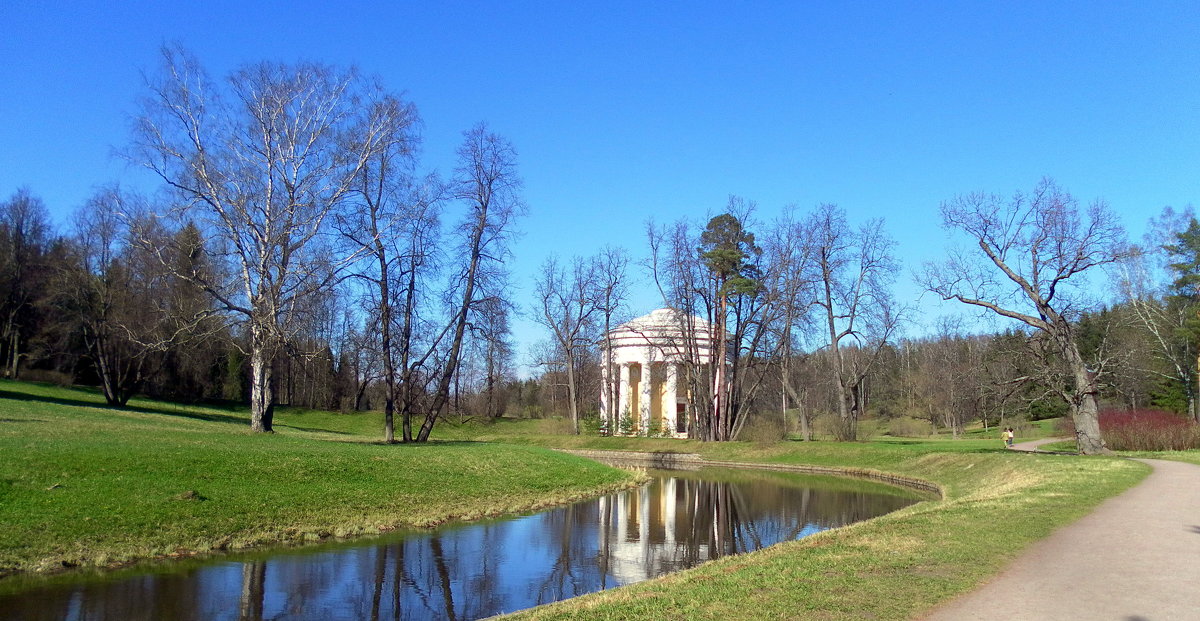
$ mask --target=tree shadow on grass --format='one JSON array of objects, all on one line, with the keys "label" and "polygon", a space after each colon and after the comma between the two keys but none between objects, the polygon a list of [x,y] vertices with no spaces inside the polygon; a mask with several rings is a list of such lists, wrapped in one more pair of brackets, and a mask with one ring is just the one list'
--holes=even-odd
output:
[{"label": "tree shadow on grass", "polygon": [[124,412],[132,412],[156,414],[213,422],[247,424],[246,417],[231,414],[225,414],[187,410],[176,407],[149,407],[141,405],[131,405],[121,406],[111,405],[101,401],[95,401],[79,398],[57,397],[17,392],[0,389],[0,399],[8,399],[20,401],[31,401],[73,407],[81,407],[110,410]]},{"label": "tree shadow on grass", "polygon": [[[224,410],[229,413],[206,411],[198,411],[190,406],[164,402],[156,406],[129,404],[122,406],[107,404],[101,397],[91,401],[83,396],[97,394],[88,390],[73,387],[64,389],[82,393],[79,398],[48,396],[0,389],[0,399],[40,402],[71,407],[83,407],[124,412],[132,412],[153,414],[243,426],[248,425],[249,417],[235,412],[243,406],[229,402],[202,402],[197,405],[208,410]],[[292,429],[297,431],[338,435],[352,435],[343,431],[301,426],[287,423],[279,420],[280,409],[277,405],[274,427]],[[19,419],[11,422],[25,422],[33,419]]]}]

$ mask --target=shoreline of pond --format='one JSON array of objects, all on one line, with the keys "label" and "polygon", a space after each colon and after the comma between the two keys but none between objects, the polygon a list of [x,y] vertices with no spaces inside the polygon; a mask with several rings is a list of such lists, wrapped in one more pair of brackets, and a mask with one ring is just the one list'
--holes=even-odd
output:
[{"label": "shoreline of pond", "polygon": [[[315,537],[310,532],[299,538],[280,538],[260,541],[248,546],[227,546],[218,540],[209,548],[177,548],[171,552],[106,563],[83,562],[46,569],[22,570],[0,572],[0,594],[12,594],[60,579],[73,580],[77,575],[96,574],[115,574],[125,571],[137,571],[139,566],[188,561],[203,561],[220,557],[261,551],[295,549],[337,542],[350,543],[357,539],[365,540],[403,530],[431,531],[448,523],[468,523],[525,514],[557,507],[620,491],[636,488],[646,483],[646,476],[636,475],[620,483],[581,493],[547,499],[509,510],[448,515],[439,520],[417,524],[397,523],[374,530],[339,535],[329,532]],[[945,500],[945,492],[941,487],[926,480],[868,469],[797,464],[778,464],[707,459],[696,453],[647,451],[551,449],[556,452],[573,455],[616,467],[626,466],[688,470],[707,468],[725,468],[772,471],[811,475],[854,478],[894,485],[936,496],[935,500]]]},{"label": "shoreline of pond", "polygon": [[804,474],[851,477],[895,485],[935,495],[937,500],[944,500],[947,494],[942,486],[923,479],[869,469],[798,464],[789,464],[712,460],[695,453],[682,453],[655,451],[646,452],[613,450],[575,449],[553,449],[561,452],[605,463],[631,464],[649,467],[662,467],[682,469],[695,469],[711,467],[768,470]]},{"label": "shoreline of pond", "polygon": [[[209,548],[177,548],[170,553],[142,556],[105,563],[94,563],[85,559],[80,562],[41,569],[0,571],[0,595],[9,595],[59,579],[71,580],[86,574],[115,574],[125,571],[135,571],[141,566],[151,567],[158,564],[189,561],[203,561],[228,556],[276,550],[288,550],[333,543],[351,543],[357,539],[366,540],[405,530],[420,531],[432,531],[447,524],[460,523],[467,524],[537,512],[639,487],[645,484],[648,479],[643,475],[636,473],[626,480],[584,492],[550,497],[524,505],[504,509],[448,514],[438,519],[419,523],[398,522],[374,529],[351,530],[352,524],[346,523],[348,534],[340,535],[333,530],[322,533],[303,533],[298,536],[285,536],[273,539],[262,538],[250,545],[227,545],[227,536],[212,542]],[[16,588],[5,588],[16,583]]]},{"label": "shoreline of pond", "polygon": [[[158,602],[157,593],[211,593],[215,600],[203,600],[208,610],[231,595],[221,586],[248,570],[259,577],[248,582],[261,609],[280,606],[279,593],[324,593],[317,609],[308,609],[309,618],[322,618],[320,606],[362,606],[361,589],[340,590],[339,580],[320,578],[347,572],[378,572],[376,589],[400,591],[399,571],[414,593],[432,596],[451,587],[455,594],[445,605],[465,606],[458,619],[535,606],[546,601],[522,599],[528,588],[507,586],[463,599],[465,584],[497,585],[543,570],[549,572],[528,582],[546,588],[559,570],[573,578],[551,601],[650,579],[728,555],[741,554],[866,519],[922,501],[915,493],[899,495],[882,484],[855,482],[849,478],[783,473],[760,469],[705,467],[702,471],[645,469],[648,485],[527,514],[450,525],[449,529],[412,530],[393,538],[354,540],[306,550],[277,549],[191,563],[166,563],[146,573],[133,568],[123,576],[84,576],[12,594],[7,602],[28,607],[37,601],[57,610],[75,600],[106,609],[130,609],[129,589]],[[435,563],[442,583],[419,586]],[[407,559],[403,568],[390,561],[378,564],[382,558]],[[297,569],[309,566],[337,567],[339,571]],[[569,571],[558,569],[565,558],[573,559]],[[495,596],[507,602],[498,608],[477,608],[495,605]],[[535,531],[554,534],[532,535],[530,524],[540,525]]]}]

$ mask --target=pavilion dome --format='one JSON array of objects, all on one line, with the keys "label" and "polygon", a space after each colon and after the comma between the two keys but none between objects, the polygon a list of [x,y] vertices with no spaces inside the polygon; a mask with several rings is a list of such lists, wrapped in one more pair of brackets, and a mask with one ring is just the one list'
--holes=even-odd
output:
[{"label": "pavilion dome", "polygon": [[709,322],[697,316],[684,313],[676,309],[660,308],[650,313],[623,323],[610,331],[606,340],[620,359],[623,353],[633,354],[630,349],[639,350],[653,359],[682,359],[688,349],[686,339],[689,334],[696,340],[695,346],[705,355],[711,346],[713,328]]}]

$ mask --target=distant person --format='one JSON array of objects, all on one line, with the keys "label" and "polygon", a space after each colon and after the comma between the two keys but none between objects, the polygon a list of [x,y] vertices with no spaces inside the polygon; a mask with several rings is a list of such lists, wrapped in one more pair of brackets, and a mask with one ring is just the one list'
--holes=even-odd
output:
[{"label": "distant person", "polygon": [[1006,447],[1012,449],[1014,442],[1014,431],[1012,427],[1007,427],[1003,433]]}]

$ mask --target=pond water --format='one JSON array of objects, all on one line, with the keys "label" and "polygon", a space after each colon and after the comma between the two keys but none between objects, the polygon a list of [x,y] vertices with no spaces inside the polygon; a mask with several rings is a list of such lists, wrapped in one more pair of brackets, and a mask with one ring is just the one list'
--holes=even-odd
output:
[{"label": "pond water", "polygon": [[919,494],[858,480],[745,470],[704,469],[696,472],[650,470],[651,482],[643,487],[533,514],[494,521],[449,525],[434,531],[396,533],[370,540],[161,564],[99,575],[62,577],[0,597],[0,619],[197,619],[216,620],[307,619],[479,619],[652,578],[723,556],[750,551],[887,513],[921,500]]}]

